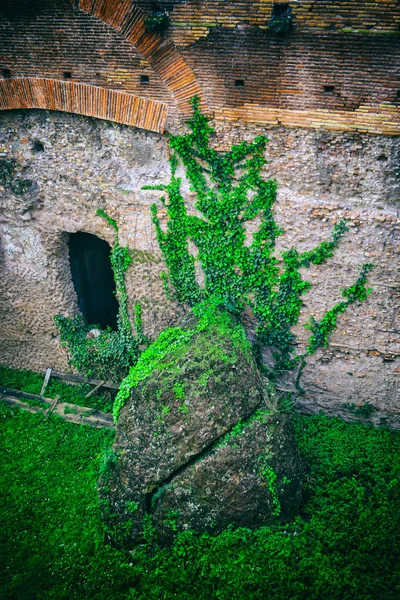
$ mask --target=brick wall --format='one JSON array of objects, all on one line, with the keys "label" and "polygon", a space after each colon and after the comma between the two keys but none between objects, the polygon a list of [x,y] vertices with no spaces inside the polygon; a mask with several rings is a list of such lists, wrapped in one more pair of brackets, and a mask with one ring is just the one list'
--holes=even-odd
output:
[{"label": "brick wall", "polygon": [[[171,15],[171,26],[166,35],[146,34],[144,27],[145,12],[151,10],[151,2],[143,0],[136,4],[123,0],[43,0],[27,3],[22,0],[2,0],[0,28],[0,77],[38,77],[56,79],[67,77],[75,81],[122,91],[164,102],[168,105],[169,127],[177,126],[187,111],[187,100],[195,93],[203,94],[210,109],[219,118],[249,122],[287,123],[292,126],[343,128],[398,135],[400,118],[400,5],[393,1],[289,2],[293,16],[293,30],[285,36],[278,36],[267,28],[274,3],[268,0],[183,2],[164,2]],[[271,109],[282,111],[271,116]],[[329,113],[314,113],[321,110]]]},{"label": "brick wall", "polygon": [[[255,27],[241,31],[226,29],[212,31],[208,37],[183,50],[184,56],[192,66],[202,87],[205,91],[212,107],[216,109],[229,106],[239,106],[246,103],[299,110],[318,108],[353,111],[361,104],[379,105],[385,103],[395,106],[400,99],[397,94],[400,90],[400,36],[392,37],[371,36],[367,38],[360,34],[325,34],[317,35],[312,33],[294,34],[285,38],[277,38]],[[236,80],[243,80],[244,86],[235,87]]]},{"label": "brick wall", "polygon": [[[144,57],[119,33],[98,19],[93,18],[82,11],[76,11],[62,0],[49,0],[35,9],[36,3],[22,4],[17,0],[2,0],[0,11],[0,78],[4,76],[4,69],[9,69],[11,77],[39,77],[53,79],[64,79],[64,74],[70,74],[69,81],[79,82],[101,87],[124,91],[143,97],[161,101],[168,105],[170,120],[176,118],[177,113],[174,100],[168,88]],[[148,81],[141,83],[142,76],[148,76]]]},{"label": "brick wall", "polygon": [[[325,31],[338,32],[360,32],[367,34],[395,35],[399,33],[400,19],[400,7],[398,2],[394,0],[290,0],[286,3],[291,7],[294,32],[312,31],[319,33]],[[255,26],[266,30],[275,4],[274,0],[207,0],[199,2],[198,0],[178,1],[161,0],[160,4],[164,6],[170,13],[172,23],[171,34],[173,40],[178,46],[189,45],[199,38],[207,36],[215,27],[221,26],[228,28]],[[149,12],[154,4],[151,0],[138,0],[137,4]],[[278,5],[283,3],[278,0]]]}]

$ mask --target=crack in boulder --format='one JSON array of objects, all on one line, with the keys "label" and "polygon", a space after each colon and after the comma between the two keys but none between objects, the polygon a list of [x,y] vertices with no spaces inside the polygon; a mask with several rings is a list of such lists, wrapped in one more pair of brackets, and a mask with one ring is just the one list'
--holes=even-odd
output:
[{"label": "crack in boulder", "polygon": [[147,493],[145,502],[147,514],[152,514],[153,510],[153,499],[160,494],[163,488],[169,485],[177,477],[193,465],[200,461],[207,456],[211,455],[223,442],[229,438],[233,430],[239,426],[245,426],[259,410],[260,403],[252,412],[250,415],[243,419],[240,419],[230,427],[228,431],[225,432],[212,441],[198,453],[193,456],[187,461],[176,469],[167,477],[152,491]]}]

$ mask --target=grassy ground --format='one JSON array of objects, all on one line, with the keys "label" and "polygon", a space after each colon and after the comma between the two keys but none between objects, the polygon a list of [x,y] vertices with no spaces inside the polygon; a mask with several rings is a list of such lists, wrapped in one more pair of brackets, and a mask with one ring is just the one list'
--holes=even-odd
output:
[{"label": "grassy ground", "polygon": [[364,425],[347,424],[339,419],[293,416],[296,435],[305,464],[305,482],[302,512],[295,522],[285,526],[265,527],[253,532],[245,529],[229,530],[218,536],[196,536],[189,532],[178,537],[172,549],[158,549],[151,541],[128,554],[105,545],[97,498],[96,484],[103,457],[112,444],[113,432],[70,424],[53,415],[45,422],[42,416],[0,406],[0,497],[2,518],[0,524],[0,597],[10,599],[57,599],[212,600],[399,600],[400,593],[400,433],[374,429]]}]

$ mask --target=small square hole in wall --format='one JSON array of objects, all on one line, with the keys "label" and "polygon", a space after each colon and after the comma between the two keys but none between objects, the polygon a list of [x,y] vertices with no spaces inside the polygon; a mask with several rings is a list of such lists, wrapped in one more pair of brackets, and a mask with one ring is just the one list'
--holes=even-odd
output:
[{"label": "small square hole in wall", "polygon": [[324,85],[323,90],[324,93],[326,94],[330,94],[334,93],[335,87],[336,86],[328,85]]},{"label": "small square hole in wall", "polygon": [[291,11],[290,7],[288,3],[274,3],[273,7],[272,16],[275,17],[288,17],[291,15]]},{"label": "small square hole in wall", "polygon": [[396,102],[400,102],[400,90],[398,90],[396,94]]},{"label": "small square hole in wall", "polygon": [[2,76],[5,78],[11,78],[11,73],[10,69],[6,68],[3,68],[2,71]]},{"label": "small square hole in wall", "polygon": [[143,84],[148,84],[149,82],[149,76],[147,75],[141,75],[140,78],[140,83]]},{"label": "small square hole in wall", "polygon": [[63,72],[63,78],[66,79],[71,79],[72,75],[72,72]]},{"label": "small square hole in wall", "polygon": [[237,87],[244,87],[245,83],[243,79],[235,79],[234,82],[234,86]]}]

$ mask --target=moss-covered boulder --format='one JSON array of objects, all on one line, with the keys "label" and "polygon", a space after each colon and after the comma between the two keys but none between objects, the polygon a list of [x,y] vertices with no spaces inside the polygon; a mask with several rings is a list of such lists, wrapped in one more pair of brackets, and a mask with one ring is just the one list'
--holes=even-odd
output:
[{"label": "moss-covered boulder", "polygon": [[114,452],[100,482],[100,494],[110,538],[129,547],[141,541],[145,532],[153,528],[160,542],[169,542],[176,531],[188,529],[199,531],[219,531],[229,525],[256,527],[278,518],[289,518],[297,511],[300,498],[300,462],[288,419],[271,409],[271,399],[257,369],[242,327],[227,313],[219,309],[209,309],[184,321],[179,328],[166,331],[143,355],[124,383],[118,405],[120,410]]}]

